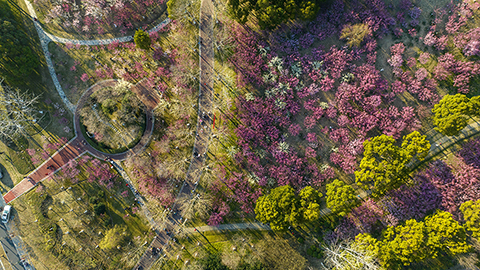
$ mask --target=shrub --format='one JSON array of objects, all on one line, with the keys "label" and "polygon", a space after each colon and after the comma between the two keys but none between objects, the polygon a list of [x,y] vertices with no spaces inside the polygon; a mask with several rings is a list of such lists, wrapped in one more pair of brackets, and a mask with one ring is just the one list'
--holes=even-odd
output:
[{"label": "shrub", "polygon": [[346,25],[342,30],[340,38],[342,39],[346,39],[347,43],[350,47],[354,46],[359,47],[364,38],[370,34],[371,32],[367,24],[357,24],[353,25]]},{"label": "shrub", "polygon": [[135,44],[141,49],[147,50],[150,49],[151,43],[151,39],[148,33],[140,29],[135,32],[134,39]]},{"label": "shrub", "polygon": [[104,203],[99,203],[95,205],[94,206],[94,211],[96,215],[100,215],[106,212],[106,207]]}]

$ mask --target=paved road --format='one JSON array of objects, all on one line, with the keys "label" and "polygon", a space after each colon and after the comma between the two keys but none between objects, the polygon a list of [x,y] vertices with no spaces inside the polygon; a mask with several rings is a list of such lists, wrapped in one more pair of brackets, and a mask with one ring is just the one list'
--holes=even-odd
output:
[{"label": "paved road", "polygon": [[0,226],[0,241],[7,255],[7,257],[13,269],[18,270],[24,270],[23,266],[20,263],[20,257],[17,252],[13,243],[9,236],[9,234],[3,222]]},{"label": "paved road", "polygon": [[[16,249],[5,224],[1,223],[0,224],[0,241],[7,255],[8,260],[14,270],[24,270],[23,266],[21,266],[20,262],[21,258]],[[4,201],[0,198],[0,210],[3,210],[3,207],[6,205]],[[11,213],[13,215],[17,212],[13,209]],[[8,226],[12,226],[11,222]],[[13,219],[13,216],[11,216],[11,219]],[[5,268],[7,268],[7,265],[5,265]]]},{"label": "paved road", "polygon": [[256,222],[257,223],[240,223],[226,224],[222,224],[215,226],[210,226],[206,225],[206,226],[184,228],[182,232],[191,233],[201,232],[212,231],[217,231],[219,232],[229,230],[243,230],[247,229],[254,230],[271,230],[270,226],[269,226],[265,224]]}]

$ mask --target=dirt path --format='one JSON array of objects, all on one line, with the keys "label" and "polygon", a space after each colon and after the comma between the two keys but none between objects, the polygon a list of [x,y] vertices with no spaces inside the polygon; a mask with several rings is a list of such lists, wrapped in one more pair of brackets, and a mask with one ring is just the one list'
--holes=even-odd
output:
[{"label": "dirt path", "polygon": [[211,231],[217,231],[219,232],[229,230],[243,230],[247,229],[254,230],[271,230],[270,226],[266,225],[267,224],[260,223],[256,222],[258,223],[239,223],[227,224],[223,224],[216,226],[211,226],[189,227],[184,229],[183,232],[188,233],[204,232]]}]

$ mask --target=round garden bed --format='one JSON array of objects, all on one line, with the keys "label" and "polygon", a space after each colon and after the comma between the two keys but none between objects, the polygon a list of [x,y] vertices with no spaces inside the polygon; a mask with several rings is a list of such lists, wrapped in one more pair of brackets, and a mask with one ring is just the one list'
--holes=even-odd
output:
[{"label": "round garden bed", "polygon": [[121,81],[113,87],[105,87],[98,90],[91,94],[80,110],[80,120],[82,132],[89,143],[91,145],[98,150],[107,153],[117,153],[124,152],[138,143],[145,129],[146,117],[146,110],[145,106],[132,91],[130,91],[131,84],[125,81]]}]

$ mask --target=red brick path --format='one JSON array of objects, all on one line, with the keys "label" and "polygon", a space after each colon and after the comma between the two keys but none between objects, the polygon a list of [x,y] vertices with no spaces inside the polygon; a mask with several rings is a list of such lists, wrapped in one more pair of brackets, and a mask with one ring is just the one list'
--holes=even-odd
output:
[{"label": "red brick path", "polygon": [[[81,145],[79,140],[76,137],[69,142],[35,170],[26,178],[23,180],[7,193],[4,195],[4,199],[7,204],[24,193],[32,188],[38,183],[49,177],[49,174],[61,168],[71,160],[76,158],[86,151]],[[54,166],[53,167],[49,169],[50,166]]]}]

